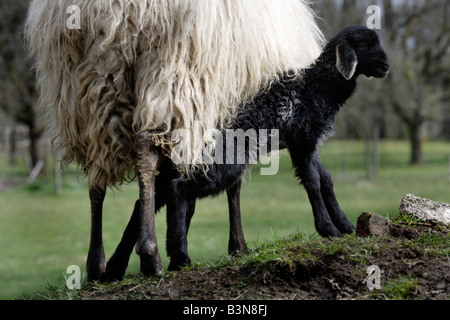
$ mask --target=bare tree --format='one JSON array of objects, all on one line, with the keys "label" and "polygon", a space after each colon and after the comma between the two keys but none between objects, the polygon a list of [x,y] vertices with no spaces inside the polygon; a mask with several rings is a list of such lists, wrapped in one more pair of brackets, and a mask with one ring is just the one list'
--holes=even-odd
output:
[{"label": "bare tree", "polygon": [[17,122],[25,125],[29,128],[30,150],[30,156],[33,167],[37,164],[39,157],[38,142],[44,130],[43,125],[38,122],[38,114],[36,109],[37,93],[35,83],[35,78],[28,57],[28,52],[23,37],[23,25],[26,17],[28,1],[22,0],[15,1],[0,1],[0,108]]},{"label": "bare tree", "polygon": [[[411,144],[411,164],[422,163],[422,142],[427,123],[431,121],[442,126],[441,134],[446,132],[446,125],[450,124],[450,94],[448,88],[450,84],[450,25],[449,16],[450,4],[448,0],[401,0],[397,1],[387,0],[337,0],[331,1],[321,0],[314,3],[315,9],[323,20],[323,28],[329,36],[345,26],[352,24],[365,24],[367,19],[367,8],[371,5],[378,5],[382,10],[382,24],[380,32],[391,62],[391,75],[380,84],[361,85],[359,95],[349,102],[336,123],[340,130],[352,137],[364,137],[366,141],[370,138],[375,142],[377,136],[383,137],[390,136],[398,137],[401,127],[405,128]],[[392,114],[401,122],[401,126],[394,122]],[[375,149],[373,163],[377,162]]]},{"label": "bare tree", "polygon": [[384,0],[386,16],[392,24],[388,26],[388,38],[391,54],[391,59],[394,70],[386,88],[388,90],[394,112],[398,115],[405,125],[408,131],[411,144],[411,164],[418,164],[423,161],[422,142],[425,125],[428,121],[441,121],[440,113],[442,109],[442,104],[445,100],[445,88],[449,81],[450,72],[450,60],[448,55],[450,46],[450,25],[446,18],[448,7],[446,0],[433,0],[429,1],[415,0],[400,2],[395,8],[389,0]]}]

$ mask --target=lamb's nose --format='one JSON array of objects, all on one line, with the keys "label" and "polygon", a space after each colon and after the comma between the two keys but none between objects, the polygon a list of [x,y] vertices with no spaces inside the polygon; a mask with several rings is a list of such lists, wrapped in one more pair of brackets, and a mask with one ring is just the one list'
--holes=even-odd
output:
[{"label": "lamb's nose", "polygon": [[386,76],[390,71],[390,66],[388,62],[384,62],[381,67],[380,70],[382,70],[385,74]]}]

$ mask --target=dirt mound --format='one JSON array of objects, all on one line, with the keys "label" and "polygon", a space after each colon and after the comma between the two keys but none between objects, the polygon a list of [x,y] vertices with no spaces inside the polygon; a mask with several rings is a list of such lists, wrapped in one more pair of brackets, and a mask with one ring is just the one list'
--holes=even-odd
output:
[{"label": "dirt mound", "polygon": [[[162,277],[149,280],[138,277],[128,278],[123,281],[106,285],[92,284],[80,292],[79,299],[156,299],[233,300],[280,299],[285,300],[300,299],[304,300],[349,299],[450,299],[450,243],[448,231],[440,232],[425,226],[408,228],[399,238],[387,237],[360,238],[353,235],[338,239],[319,239],[308,241],[298,235],[290,239],[282,239],[277,243],[265,245],[242,256],[229,258],[207,265],[196,266],[188,270],[172,273],[167,273]],[[367,270],[372,264],[379,267],[380,288],[370,291],[367,286],[368,276]]]}]

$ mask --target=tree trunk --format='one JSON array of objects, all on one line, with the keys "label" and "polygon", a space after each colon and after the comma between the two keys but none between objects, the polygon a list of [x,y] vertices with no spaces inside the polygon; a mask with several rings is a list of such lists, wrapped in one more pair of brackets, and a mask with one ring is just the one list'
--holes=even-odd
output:
[{"label": "tree trunk", "polygon": [[34,134],[31,132],[32,130],[32,128],[30,128],[30,136],[29,134],[30,144],[30,155],[33,168],[35,167],[39,160],[39,135]]},{"label": "tree trunk", "polygon": [[366,175],[366,179],[371,180],[372,180],[373,176],[373,166],[372,159],[371,144],[371,140],[369,137],[365,137],[364,141],[366,142],[364,143],[365,149],[365,163]]},{"label": "tree trunk", "polygon": [[11,130],[9,137],[9,142],[10,146],[9,151],[9,156],[10,164],[14,166],[15,164],[16,166],[17,152],[17,127],[15,121],[12,125]]},{"label": "tree trunk", "polygon": [[380,127],[378,124],[374,124],[371,134],[366,133],[365,138],[365,146],[366,178],[369,180],[374,180],[378,178],[378,175],[380,163],[379,147],[380,133]]},{"label": "tree trunk", "polygon": [[416,123],[409,126],[408,127],[408,128],[410,132],[411,152],[411,159],[410,163],[413,165],[418,165],[422,163],[423,161],[422,139],[422,133],[423,123]]},{"label": "tree trunk", "polygon": [[54,171],[54,189],[55,195],[61,195],[62,191],[62,183],[61,170],[58,153],[53,147],[52,150],[53,161]]},{"label": "tree trunk", "polygon": [[29,127],[30,150],[30,156],[33,168],[35,167],[39,160],[39,140],[41,135],[41,131],[36,125],[36,121],[33,108],[29,106],[30,111],[29,112],[29,117],[27,123]]},{"label": "tree trunk", "polygon": [[442,128],[442,135],[444,139],[449,140],[450,140],[450,98],[446,101],[444,101],[443,113],[444,115],[443,123]]},{"label": "tree trunk", "polygon": [[378,178],[378,174],[380,166],[380,154],[379,150],[380,134],[380,124],[379,126],[376,122],[374,125],[373,132],[373,178],[376,179]]},{"label": "tree trunk", "polygon": [[28,103],[24,105],[21,113],[16,116],[16,119],[21,122],[27,126],[29,130],[28,137],[30,141],[30,147],[29,151],[31,163],[32,167],[30,168],[33,169],[40,160],[39,155],[39,141],[41,136],[43,132],[43,128],[38,122],[36,118],[36,114],[34,109],[32,103]]}]

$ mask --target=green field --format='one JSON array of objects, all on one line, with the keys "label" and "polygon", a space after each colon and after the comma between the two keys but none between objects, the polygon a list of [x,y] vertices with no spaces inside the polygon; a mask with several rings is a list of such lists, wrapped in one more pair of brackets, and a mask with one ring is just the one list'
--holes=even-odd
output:
[{"label": "green field", "polygon": [[[90,218],[88,193],[85,179],[72,170],[64,175],[63,195],[56,197],[53,193],[51,178],[42,178],[36,183],[0,193],[0,298],[5,299],[20,297],[24,292],[39,291],[49,282],[63,287],[66,268],[70,265],[78,265],[84,270],[89,241]],[[350,141],[329,141],[321,149],[322,160],[334,176],[336,193],[341,206],[351,221],[356,223],[356,218],[365,210],[392,217],[396,216],[402,198],[408,193],[450,203],[449,159],[450,153],[450,142],[426,142],[425,147],[425,163],[420,166],[409,167],[409,145],[403,142],[381,142],[380,147],[380,170],[378,179],[371,181],[365,179],[364,146],[362,142]],[[272,176],[260,176],[258,167],[254,168],[252,174],[247,176],[242,191],[243,224],[247,242],[252,246],[295,232],[301,232],[307,235],[314,234],[312,212],[305,192],[293,175],[288,155],[282,154],[279,174]],[[190,257],[194,261],[201,261],[227,254],[228,224],[226,198],[223,196],[213,200],[206,200],[198,203],[189,236]],[[137,183],[122,187],[121,191],[108,192],[105,207],[103,230],[107,258],[111,255],[120,238],[138,195]],[[9,167],[6,158],[0,158],[0,178],[26,177],[25,165],[20,163],[14,168]],[[164,247],[165,237],[165,214],[159,214],[157,218],[158,239],[164,265],[168,265]],[[129,266],[129,273],[139,273],[139,259],[134,253]]]}]

